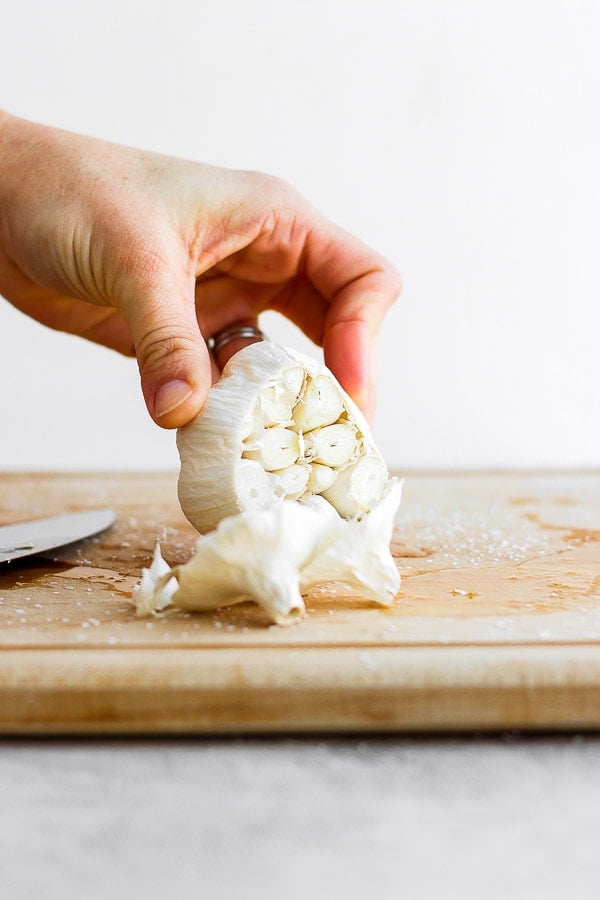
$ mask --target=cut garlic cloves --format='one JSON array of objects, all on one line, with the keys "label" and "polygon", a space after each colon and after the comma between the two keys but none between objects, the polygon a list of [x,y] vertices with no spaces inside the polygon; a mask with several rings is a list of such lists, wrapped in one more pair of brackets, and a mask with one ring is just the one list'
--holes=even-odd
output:
[{"label": "cut garlic cloves", "polygon": [[305,433],[335,423],[344,411],[344,404],[339,390],[332,378],[325,375],[320,375],[311,380],[295,411],[294,419],[297,427]]},{"label": "cut garlic cloves", "polygon": [[313,463],[310,467],[310,473],[307,484],[309,492],[313,494],[320,494],[332,485],[335,481],[338,473],[334,468],[318,463]]},{"label": "cut garlic cloves", "polygon": [[280,385],[282,397],[291,407],[295,406],[302,392],[306,376],[306,372],[303,366],[297,364],[291,366],[284,371],[281,376]]},{"label": "cut garlic cloves", "polygon": [[272,472],[269,476],[271,483],[275,485],[275,493],[280,497],[290,499],[299,499],[305,491],[309,480],[309,467],[305,465],[294,464],[281,470]]},{"label": "cut garlic cloves", "polygon": [[243,452],[243,457],[260,463],[266,472],[270,472],[284,468],[293,464],[298,458],[300,451],[298,435],[294,431],[281,427],[266,428],[256,440],[256,449],[247,450]]},{"label": "cut garlic cloves", "polygon": [[[309,358],[271,342],[263,341],[252,344],[235,354],[224,368],[221,379],[212,387],[202,413],[178,432],[177,440],[181,461],[178,489],[181,506],[189,521],[202,533],[210,532],[225,516],[262,509],[283,499],[308,500],[313,494],[332,489],[340,474],[350,465],[366,457],[379,459],[387,479],[387,469],[375,445],[364,417],[327,368]],[[372,478],[373,486],[379,483],[379,492],[372,490],[366,504],[363,492],[353,499],[354,484],[361,484],[361,478],[351,480],[349,502],[345,487],[327,498],[344,518],[364,514],[380,499],[385,483]],[[294,478],[270,476],[293,465],[310,465],[304,492],[300,493],[300,473],[294,473]]]},{"label": "cut garlic cloves", "polygon": [[260,401],[263,423],[265,427],[277,425],[287,427],[294,424],[292,416],[292,404],[285,399],[282,395],[282,389],[277,386],[271,388],[267,388],[261,393]]},{"label": "cut garlic cloves", "polygon": [[373,456],[366,456],[339,472],[334,483],[324,491],[324,497],[346,518],[352,518],[360,515],[374,507],[383,493],[388,478],[387,469],[379,457]]},{"label": "cut garlic cloves", "polygon": [[332,467],[342,466],[354,456],[358,449],[355,430],[349,425],[345,423],[334,424],[312,431],[305,435],[305,457],[311,461]]}]

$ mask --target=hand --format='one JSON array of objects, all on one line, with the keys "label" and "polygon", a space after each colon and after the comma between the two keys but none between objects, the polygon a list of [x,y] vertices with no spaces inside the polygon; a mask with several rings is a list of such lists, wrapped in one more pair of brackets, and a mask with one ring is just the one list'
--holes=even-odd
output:
[{"label": "hand", "polygon": [[[170,429],[185,424],[200,411],[217,370],[203,340],[233,323],[254,324],[263,310],[277,310],[296,324],[316,344],[324,347],[325,362],[368,415],[375,401],[372,359],[375,338],[383,316],[400,291],[399,276],[385,259],[322,217],[295,190],[278,179],[258,173],[227,170],[140,151],[37,125],[0,113],[0,292],[17,308],[47,326],[78,335],[138,359],[145,402],[156,423]],[[226,351],[235,352],[240,345],[230,344]]]}]

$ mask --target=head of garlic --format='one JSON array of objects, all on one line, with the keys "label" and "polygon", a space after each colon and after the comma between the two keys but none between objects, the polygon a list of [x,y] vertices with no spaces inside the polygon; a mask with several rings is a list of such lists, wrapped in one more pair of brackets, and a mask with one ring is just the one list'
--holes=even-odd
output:
[{"label": "head of garlic", "polygon": [[315,585],[334,581],[348,585],[358,596],[389,606],[400,586],[400,576],[389,547],[395,514],[401,499],[402,482],[390,477],[362,413],[326,367],[290,349],[266,341],[252,344],[231,358],[217,384],[211,390],[201,415],[177,433],[181,464],[178,491],[183,513],[203,536],[198,539],[193,557],[185,564],[170,569],[157,546],[154,558],[133,595],[139,616],[173,605],[188,610],[212,610],[251,599],[264,609],[270,620],[281,625],[297,620],[305,611],[302,593]]},{"label": "head of garlic", "polygon": [[250,599],[255,601],[275,624],[288,624],[300,618],[305,610],[302,592],[314,585],[334,581],[346,584],[358,595],[383,605],[390,605],[400,586],[400,575],[389,548],[395,513],[400,502],[402,483],[396,479],[391,479],[382,502],[370,513],[359,520],[344,520],[325,501],[303,504],[288,501],[272,504],[268,509],[236,515],[222,520],[215,531],[198,539],[194,555],[186,564],[169,569],[157,546],[151,568],[143,570],[143,577],[134,594],[138,615],[145,615],[171,605],[188,610],[214,610]]},{"label": "head of garlic", "polygon": [[388,480],[387,468],[376,447],[365,418],[328,369],[308,357],[268,340],[250,345],[233,356],[224,369],[219,382],[213,386],[201,414],[178,432],[177,441],[181,462],[178,490],[182,511],[200,533],[211,532],[221,520],[240,513],[257,512],[284,500],[307,500],[316,495],[325,499],[343,519],[360,518],[376,507],[384,493]]}]

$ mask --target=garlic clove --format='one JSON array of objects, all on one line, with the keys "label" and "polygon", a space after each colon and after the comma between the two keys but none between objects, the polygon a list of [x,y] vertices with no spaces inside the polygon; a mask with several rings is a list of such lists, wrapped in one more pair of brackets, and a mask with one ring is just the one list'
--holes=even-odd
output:
[{"label": "garlic clove", "polygon": [[294,500],[300,498],[306,490],[309,479],[309,466],[298,464],[293,464],[283,469],[270,473],[269,477],[271,482],[274,486],[275,493],[278,497]]},{"label": "garlic clove", "polygon": [[304,435],[305,449],[304,453],[305,458],[313,462],[332,467],[344,465],[356,454],[358,448],[355,429],[350,425],[345,423],[338,423],[314,430]]},{"label": "garlic clove", "polygon": [[282,469],[293,464],[298,458],[300,451],[298,436],[294,431],[281,427],[271,427],[264,430],[256,442],[256,449],[247,450],[243,451],[243,458],[259,462],[265,471],[270,472]]},{"label": "garlic clove", "polygon": [[291,365],[282,372],[279,384],[282,398],[293,408],[296,404],[302,392],[307,377],[305,368],[301,365]]},{"label": "garlic clove", "polygon": [[305,433],[335,423],[344,411],[344,404],[340,391],[332,378],[322,374],[309,381],[302,396],[293,412],[293,417],[297,427]]},{"label": "garlic clove", "polygon": [[282,389],[278,386],[266,387],[261,393],[260,398],[262,425],[266,427],[279,425],[285,427],[293,425],[292,410],[292,404],[285,399],[282,395]]},{"label": "garlic clove", "polygon": [[388,479],[388,474],[385,465],[379,457],[371,455],[363,457],[339,472],[336,479],[324,492],[325,498],[346,518],[354,518],[375,507],[381,498]]},{"label": "garlic clove", "polygon": [[312,494],[320,494],[325,491],[335,482],[338,474],[337,470],[329,466],[318,463],[313,463],[310,467],[310,475],[307,484],[308,491]]}]

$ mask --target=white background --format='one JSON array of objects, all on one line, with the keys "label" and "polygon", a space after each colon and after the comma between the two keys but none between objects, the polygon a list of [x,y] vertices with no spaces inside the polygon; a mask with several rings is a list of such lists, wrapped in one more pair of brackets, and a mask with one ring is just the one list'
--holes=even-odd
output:
[{"label": "white background", "polygon": [[[0,104],[16,114],[116,141],[222,165],[267,171],[290,180],[324,212],[389,256],[404,274],[404,295],[387,319],[379,350],[380,395],[375,434],[392,467],[598,466],[600,447],[600,316],[598,267],[600,226],[600,3],[554,0],[452,0],[310,0],[306,2],[221,0],[211,3],[188,0],[122,0],[101,3],[21,0],[4,8],[0,30]],[[140,395],[135,363],[77,339],[47,331],[0,301],[0,468],[129,469],[177,468],[174,434],[161,431],[149,421]],[[305,350],[313,346],[273,316],[263,323],[272,336]]]}]

